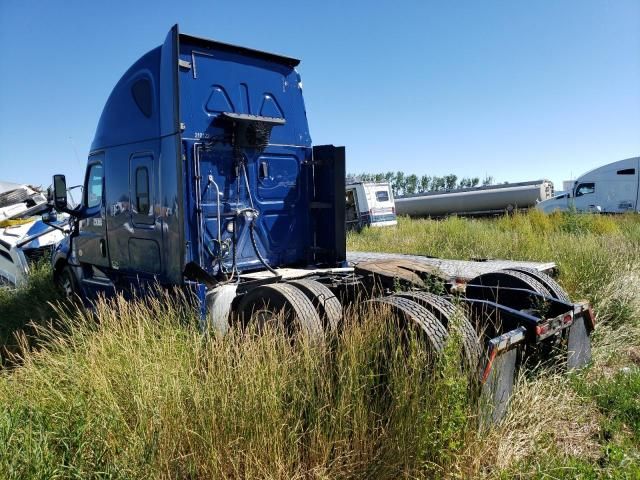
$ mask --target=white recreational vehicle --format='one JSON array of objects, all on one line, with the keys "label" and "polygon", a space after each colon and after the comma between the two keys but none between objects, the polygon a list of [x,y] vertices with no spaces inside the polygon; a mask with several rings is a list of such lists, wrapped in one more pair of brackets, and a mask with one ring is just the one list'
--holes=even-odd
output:
[{"label": "white recreational vehicle", "polygon": [[605,165],[585,173],[576,180],[571,190],[537,204],[536,208],[548,213],[558,210],[565,211],[574,208],[579,212],[592,212],[613,213],[636,212],[640,211],[639,189],[640,185],[640,157],[634,157]]},{"label": "white recreational vehicle", "polygon": [[345,217],[347,230],[354,229],[358,230],[366,226],[378,227],[379,226],[392,226],[397,225],[397,220],[393,195],[389,183],[361,182],[350,182],[346,184],[346,208]]}]

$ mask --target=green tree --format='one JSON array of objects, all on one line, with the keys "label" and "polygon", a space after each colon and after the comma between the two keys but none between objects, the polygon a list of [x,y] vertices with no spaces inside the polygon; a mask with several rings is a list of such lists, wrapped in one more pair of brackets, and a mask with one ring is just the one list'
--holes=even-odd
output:
[{"label": "green tree", "polygon": [[393,184],[395,181],[395,173],[391,171],[389,171],[384,174],[384,178],[388,183]]},{"label": "green tree", "polygon": [[453,174],[449,174],[443,177],[425,175],[419,176],[415,174],[407,174],[401,171],[394,172],[390,171],[384,173],[374,173],[364,172],[356,175],[352,173],[347,173],[346,178],[347,182],[352,181],[375,182],[379,183],[387,181],[390,184],[394,195],[399,195],[448,190],[459,188],[477,187],[479,184],[486,185],[490,185],[494,184],[494,178],[491,176],[486,176],[482,181],[477,177],[470,178],[465,176],[458,181],[457,175]]},{"label": "green tree", "polygon": [[397,171],[395,175],[395,180],[392,188],[393,190],[393,194],[396,195],[400,195],[404,194],[405,188],[405,176],[404,172],[401,171]]},{"label": "green tree", "polygon": [[456,186],[458,178],[455,174],[450,174],[444,177],[445,183],[445,187],[447,190],[451,190],[456,188]]},{"label": "green tree", "polygon": [[445,189],[446,183],[446,182],[444,177],[434,177],[432,181],[432,190],[435,191],[440,191]]},{"label": "green tree", "polygon": [[482,184],[484,186],[488,186],[493,184],[494,182],[494,180],[492,176],[487,176],[483,179]]},{"label": "green tree", "polygon": [[423,175],[420,179],[419,192],[423,193],[429,191],[429,190],[431,183],[431,177],[427,175]]},{"label": "green tree", "polygon": [[418,184],[418,179],[417,175],[413,174],[406,176],[406,179],[405,194],[415,194],[417,190]]}]

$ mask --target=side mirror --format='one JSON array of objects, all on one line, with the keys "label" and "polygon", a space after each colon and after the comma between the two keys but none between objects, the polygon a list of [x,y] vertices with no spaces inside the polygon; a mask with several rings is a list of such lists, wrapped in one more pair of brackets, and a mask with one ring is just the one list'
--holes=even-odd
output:
[{"label": "side mirror", "polygon": [[66,179],[64,175],[53,175],[53,187],[54,185],[53,194],[54,206],[57,210],[61,211],[65,211],[67,208],[67,194]]}]

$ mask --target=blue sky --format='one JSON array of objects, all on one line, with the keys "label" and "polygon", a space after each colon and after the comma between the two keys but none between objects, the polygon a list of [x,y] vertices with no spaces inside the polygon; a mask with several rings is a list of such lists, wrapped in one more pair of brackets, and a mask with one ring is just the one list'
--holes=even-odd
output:
[{"label": "blue sky", "polygon": [[350,172],[400,170],[428,175],[493,176],[502,182],[548,178],[557,183],[602,164],[640,154],[640,0],[438,1],[236,1],[58,1],[2,0],[0,4],[0,179],[48,185],[52,173],[67,173],[70,182],[81,182],[85,160],[103,104],[120,76],[139,56],[161,43],[172,24],[179,23],[182,32],[299,57],[313,143],[347,145],[347,168]]}]

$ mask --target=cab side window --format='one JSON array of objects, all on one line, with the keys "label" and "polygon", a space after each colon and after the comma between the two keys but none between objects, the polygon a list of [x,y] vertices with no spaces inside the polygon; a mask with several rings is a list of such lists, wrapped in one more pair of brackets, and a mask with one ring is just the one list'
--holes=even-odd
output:
[{"label": "cab side window", "polygon": [[135,180],[135,189],[136,209],[137,213],[145,215],[149,213],[150,204],[149,199],[149,176],[147,167],[139,167],[136,169]]},{"label": "cab side window", "polygon": [[130,158],[129,189],[130,193],[132,222],[134,226],[149,226],[155,224],[154,209],[153,155],[146,153],[135,153]]},{"label": "cab side window", "polygon": [[576,189],[576,191],[575,196],[578,197],[589,194],[593,194],[595,191],[595,184],[593,183],[581,183]]},{"label": "cab side window", "polygon": [[148,118],[150,118],[153,112],[153,95],[151,83],[148,78],[141,78],[134,83],[131,88],[132,95],[136,104],[142,113]]},{"label": "cab side window", "polygon": [[92,165],[91,165],[87,175],[85,193],[86,191],[85,203],[88,208],[96,207],[102,205],[103,189],[103,182],[104,172],[102,164],[97,163]]}]

